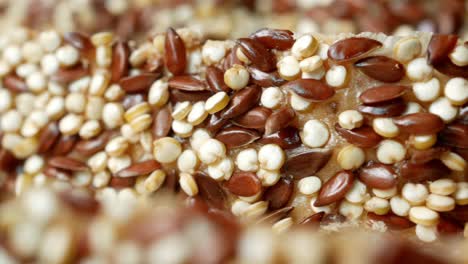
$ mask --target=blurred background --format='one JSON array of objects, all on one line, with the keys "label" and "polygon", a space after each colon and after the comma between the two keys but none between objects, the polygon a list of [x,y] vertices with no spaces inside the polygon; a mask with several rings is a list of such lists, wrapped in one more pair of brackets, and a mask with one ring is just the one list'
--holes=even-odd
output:
[{"label": "blurred background", "polygon": [[106,30],[116,32],[123,38],[138,38],[144,33],[164,31],[168,26],[179,27],[185,26],[199,29],[210,38],[233,38],[248,34],[262,27],[269,27],[289,29],[299,33],[308,32],[319,32],[327,34],[368,31],[404,35],[416,30],[448,34],[457,34],[466,39],[468,32],[467,15],[468,1],[462,0],[190,0],[0,0],[1,23],[3,28],[11,28],[16,25],[23,25],[34,29],[55,28],[61,31],[77,31],[91,33]]}]

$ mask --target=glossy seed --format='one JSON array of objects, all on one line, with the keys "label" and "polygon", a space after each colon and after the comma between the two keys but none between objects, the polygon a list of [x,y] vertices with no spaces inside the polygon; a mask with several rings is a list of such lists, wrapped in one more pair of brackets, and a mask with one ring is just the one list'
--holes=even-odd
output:
[{"label": "glossy seed", "polygon": [[391,213],[384,215],[378,215],[374,213],[370,212],[366,215],[368,219],[374,221],[380,221],[385,223],[390,229],[397,230],[410,228],[414,226],[416,224],[412,223],[409,219]]},{"label": "glossy seed", "polygon": [[196,92],[185,91],[177,89],[170,89],[170,101],[173,103],[188,101],[194,103],[200,101],[206,101],[209,97],[213,95],[213,93],[209,91],[194,91]]},{"label": "glossy seed", "polygon": [[236,45],[237,46],[234,46],[225,58],[222,67],[222,69],[225,71],[230,68],[235,64],[242,65],[242,63],[238,58],[236,52],[237,54],[237,49],[240,48]]},{"label": "glossy seed", "polygon": [[328,57],[336,61],[345,61],[358,58],[368,53],[373,50],[382,46],[382,43],[373,39],[357,37],[353,37],[347,39],[341,40],[337,42],[330,46],[328,50]]},{"label": "glossy seed", "polygon": [[294,208],[293,206],[287,206],[289,207],[284,207],[280,209],[275,210],[262,218],[255,223],[260,224],[273,224],[279,221],[280,220],[285,218],[289,216],[291,212]]},{"label": "glossy seed", "polygon": [[111,177],[111,179],[109,183],[109,186],[119,189],[123,188],[132,187],[134,186],[136,181],[136,177],[129,177],[125,178],[121,177]]},{"label": "glossy seed", "polygon": [[60,137],[55,144],[53,148],[52,153],[54,156],[58,156],[65,155],[72,151],[75,146],[77,142],[79,137],[76,135],[70,136],[72,135],[61,135]]},{"label": "glossy seed", "polygon": [[81,140],[77,143],[75,147],[75,151],[81,154],[86,156],[90,156],[104,149],[107,143],[113,135],[116,133],[112,131],[108,131],[103,133],[96,137],[89,139],[85,140]]},{"label": "glossy seed", "polygon": [[434,147],[424,150],[413,150],[411,154],[411,160],[410,158],[411,163],[420,164],[428,162],[432,160],[439,159],[441,155],[449,150],[448,148],[444,147]]},{"label": "glossy seed", "polygon": [[439,116],[429,113],[424,113],[420,112],[422,113],[417,113],[405,115],[400,117],[394,118],[393,122],[399,127],[401,131],[411,134],[420,135],[425,135],[438,133],[440,131],[444,128],[444,122]]},{"label": "glossy seed", "polygon": [[443,215],[448,217],[448,218],[464,224],[466,222],[468,222],[468,205],[462,205],[464,206],[458,205],[453,210],[448,212],[444,212]]},{"label": "glossy seed", "polygon": [[293,182],[290,178],[282,177],[276,184],[270,187],[266,190],[264,194],[263,199],[269,203],[269,208],[273,210],[279,209],[287,205],[293,193],[294,186]]},{"label": "glossy seed", "polygon": [[222,142],[229,148],[236,148],[244,146],[249,144],[261,137],[258,132],[254,130],[244,128],[235,126],[232,126],[219,131],[215,137],[218,140]]},{"label": "glossy seed", "polygon": [[220,209],[224,209],[226,205],[227,198],[225,193],[218,182],[210,177],[202,173],[195,173],[195,180],[199,189],[199,195],[209,204],[215,207]]},{"label": "glossy seed", "polygon": [[468,149],[468,124],[453,124],[445,127],[439,134],[439,140],[442,144],[446,146],[460,148],[464,149]]},{"label": "glossy seed", "polygon": [[261,44],[261,43],[251,39],[245,38],[241,38],[236,41],[239,46],[244,54],[252,63],[252,65],[262,71],[269,72],[275,70],[276,66],[276,56],[270,51]]},{"label": "glossy seed", "polygon": [[400,97],[408,90],[408,86],[396,85],[383,85],[371,88],[364,91],[358,98],[365,104],[374,104],[386,102],[396,99]]},{"label": "glossy seed", "polygon": [[352,172],[348,171],[340,171],[327,181],[323,185],[313,206],[325,206],[340,200],[345,196],[348,191],[352,186],[354,181],[354,176]]},{"label": "glossy seed", "polygon": [[185,91],[202,91],[206,90],[206,88],[205,84],[201,81],[191,76],[187,75],[179,75],[181,76],[176,76],[170,79],[168,83],[169,87],[175,89],[177,89]]},{"label": "glossy seed", "polygon": [[87,35],[77,32],[66,32],[68,33],[64,33],[63,37],[66,42],[72,46],[80,50],[88,50],[93,49],[93,45],[90,40],[90,39]]},{"label": "glossy seed", "polygon": [[253,83],[260,86],[261,87],[265,87],[280,86],[286,83],[287,81],[282,78],[281,77],[277,71],[268,73],[260,70],[253,67],[247,67],[248,72],[249,71],[251,79]]},{"label": "glossy seed", "polygon": [[449,58],[446,58],[446,59],[442,61],[435,65],[434,66],[435,69],[439,72],[448,76],[455,77],[461,77],[467,79],[468,79],[468,65],[463,67],[455,65]]},{"label": "glossy seed", "polygon": [[294,121],[296,115],[294,110],[288,107],[284,107],[280,109],[271,114],[266,121],[265,126],[265,134],[268,135],[277,132],[281,129],[287,127],[290,123]]},{"label": "glossy seed", "polygon": [[48,160],[48,165],[53,167],[56,168],[71,171],[82,171],[87,169],[87,165],[85,163],[73,158],[68,157],[64,156],[55,156]]},{"label": "glossy seed", "polygon": [[389,189],[395,186],[397,182],[396,176],[396,172],[394,170],[391,166],[380,163],[371,163],[362,167],[359,171],[359,179],[370,188],[383,189]]},{"label": "glossy seed", "polygon": [[117,43],[113,45],[112,55],[111,72],[112,75],[111,80],[113,82],[117,82],[128,74],[129,62],[130,50],[127,43],[120,41],[117,42]]},{"label": "glossy seed", "polygon": [[157,111],[152,125],[151,131],[153,136],[153,140],[155,140],[164,137],[168,135],[171,129],[172,120],[171,109],[169,105],[167,105]]},{"label": "glossy seed", "polygon": [[14,173],[16,169],[17,166],[20,165],[21,161],[14,156],[11,152],[7,150],[2,148],[1,150],[0,148],[0,170],[6,172],[10,173]]},{"label": "glossy seed", "polygon": [[219,112],[218,113],[211,115],[205,128],[210,132],[214,134],[215,134],[229,122],[229,121],[230,120],[221,118],[221,116]]},{"label": "glossy seed", "polygon": [[217,92],[221,91],[228,92],[230,91],[230,89],[224,82],[224,72],[220,69],[214,66],[208,66],[206,69],[206,81],[210,90],[213,92]]},{"label": "glossy seed", "polygon": [[289,82],[281,87],[288,89],[300,96],[313,101],[322,101],[326,100],[330,98],[335,94],[335,90],[322,81],[313,79],[300,79]]},{"label": "glossy seed", "polygon": [[15,75],[10,75],[12,74],[5,76],[2,81],[3,81],[3,86],[9,90],[14,93],[19,93],[26,92],[29,90],[27,85],[25,81],[21,78]]},{"label": "glossy seed", "polygon": [[320,150],[316,149],[310,150],[301,149],[297,149],[289,153],[286,161],[283,167],[283,170],[286,174],[291,175],[296,179],[301,179],[301,178],[313,175],[319,171],[327,164],[331,157],[333,151],[327,150]]},{"label": "glossy seed", "polygon": [[384,117],[392,117],[400,115],[406,110],[406,103],[400,98],[395,99],[395,100],[377,104],[369,105],[360,105],[359,104],[358,109],[361,113],[375,116]]},{"label": "glossy seed", "polygon": [[321,220],[322,220],[324,215],[325,215],[325,212],[318,212],[318,213],[311,215],[307,217],[300,222],[301,225],[308,225],[306,226],[312,225],[316,225],[320,224]]},{"label": "glossy seed", "polygon": [[176,76],[184,73],[186,68],[187,62],[186,50],[185,45],[182,39],[173,28],[169,28],[166,32],[165,43],[165,62],[166,66],[171,73]]},{"label": "glossy seed", "polygon": [[243,114],[247,112],[252,108],[257,105],[261,95],[261,88],[255,85],[256,86],[249,86],[237,92],[232,96],[230,101],[228,105],[221,113],[221,118],[226,119],[234,118]]},{"label": "glossy seed", "polygon": [[397,82],[401,80],[405,75],[405,70],[403,65],[397,61],[388,57],[382,56],[371,56],[357,61],[354,65],[359,69],[365,74],[370,77],[376,80],[384,82]]},{"label": "glossy seed", "polygon": [[439,222],[437,225],[437,231],[442,234],[455,234],[459,233],[463,231],[463,229],[459,224],[454,221],[450,219],[441,218],[440,217]]},{"label": "glossy seed", "polygon": [[126,77],[120,80],[119,83],[123,90],[124,90],[128,93],[135,93],[148,92],[149,89],[153,82],[154,82],[159,78],[159,74],[147,73],[143,73],[138,75]]},{"label": "glossy seed", "polygon": [[135,163],[130,166],[119,171],[113,176],[118,177],[135,177],[143,175],[147,175],[156,170],[160,168],[161,168],[161,166],[157,161],[153,160],[150,160],[146,161]]},{"label": "glossy seed", "polygon": [[258,143],[263,144],[275,144],[279,146],[283,149],[291,149],[296,148],[300,146],[302,142],[300,136],[299,131],[297,128],[290,126],[283,128],[276,132],[268,135],[264,135],[261,139],[258,140]]},{"label": "glossy seed", "polygon": [[261,182],[254,173],[248,172],[235,172],[231,177],[224,185],[232,194],[246,197],[253,196],[260,192],[262,187]]},{"label": "glossy seed", "polygon": [[77,211],[78,213],[91,214],[93,215],[97,213],[100,207],[100,203],[95,199],[93,195],[89,192],[78,189],[73,189],[70,191],[66,191],[60,192],[58,196],[62,202],[63,202],[72,209]]},{"label": "glossy seed", "polygon": [[434,34],[431,39],[428,46],[427,52],[428,56],[428,60],[430,64],[435,65],[441,62],[446,59],[453,49],[454,49],[458,39],[458,36],[456,35]]},{"label": "glossy seed", "polygon": [[364,126],[350,130],[345,129],[340,126],[336,123],[335,129],[341,137],[343,137],[348,142],[359,147],[366,148],[371,148],[377,146],[382,139],[382,137],[375,132],[372,127],[368,126]]},{"label": "glossy seed", "polygon": [[250,39],[251,38],[260,42],[267,48],[271,49],[284,50],[290,49],[294,43],[293,31],[286,30],[263,28],[250,35]]},{"label": "glossy seed", "polygon": [[425,163],[419,164],[415,164],[408,161],[404,161],[401,165],[400,170],[400,176],[412,182],[416,182],[433,181],[439,179],[439,178],[450,174],[450,169],[445,166],[440,160],[432,160]]},{"label": "glossy seed", "polygon": [[38,153],[44,153],[50,150],[58,139],[59,139],[60,133],[58,126],[56,122],[51,122],[53,123],[50,123],[44,128],[42,130],[39,137],[39,144]]},{"label": "glossy seed", "polygon": [[272,114],[272,110],[268,108],[261,106],[257,106],[244,114],[234,119],[234,123],[242,127],[255,129],[263,131],[265,127],[266,121],[271,114]]},{"label": "glossy seed", "polygon": [[81,64],[70,67],[64,68],[60,68],[51,76],[51,80],[52,80],[59,83],[69,83],[89,75],[90,74],[89,69],[88,67],[85,67]]}]

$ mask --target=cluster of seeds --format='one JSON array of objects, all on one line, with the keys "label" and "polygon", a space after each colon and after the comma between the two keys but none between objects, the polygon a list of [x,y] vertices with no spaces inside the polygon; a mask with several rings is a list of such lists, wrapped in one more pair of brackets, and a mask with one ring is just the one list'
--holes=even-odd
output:
[{"label": "cluster of seeds", "polygon": [[6,191],[19,195],[33,186],[51,186],[56,189],[85,188],[93,190],[100,201],[111,204],[116,199],[138,196],[152,196],[161,189],[177,192],[187,199],[200,198],[210,207],[231,212],[243,221],[271,223],[275,232],[282,233],[296,223],[359,222],[374,228],[377,221],[390,229],[407,229],[416,225],[416,234],[421,240],[431,242],[449,229],[459,234],[467,229],[468,187],[466,183],[468,74],[466,43],[451,35],[424,34],[400,38],[369,34],[331,38],[310,34],[296,37],[289,30],[263,29],[233,41],[207,41],[190,29],[170,29],[139,45],[120,40],[111,33],[103,32],[89,36],[74,32],[70,33],[14,31],[1,48],[0,124],[2,135],[0,158]]},{"label": "cluster of seeds", "polygon": [[[56,193],[52,192],[48,189],[34,189],[26,192],[21,196],[0,205],[0,233],[2,237],[0,248],[0,261],[5,264],[30,262],[53,263],[189,263],[301,263],[310,262],[323,263],[332,257],[335,263],[349,263],[349,261],[363,263],[398,263],[402,256],[412,259],[423,259],[432,263],[466,263],[466,254],[460,254],[466,244],[458,243],[445,246],[439,245],[426,245],[423,251],[419,245],[404,238],[392,239],[375,233],[363,232],[342,232],[331,235],[318,232],[312,226],[288,232],[282,232],[291,225],[291,219],[286,218],[273,224],[273,229],[281,234],[272,233],[268,226],[258,225],[242,228],[236,220],[219,210],[208,210],[202,200],[193,197],[184,205],[165,196],[160,196],[156,199],[140,199],[128,192],[122,192],[117,196],[100,203],[94,199],[89,192],[77,189]],[[353,243],[347,242],[352,235]],[[370,245],[367,241],[377,241]]]}]

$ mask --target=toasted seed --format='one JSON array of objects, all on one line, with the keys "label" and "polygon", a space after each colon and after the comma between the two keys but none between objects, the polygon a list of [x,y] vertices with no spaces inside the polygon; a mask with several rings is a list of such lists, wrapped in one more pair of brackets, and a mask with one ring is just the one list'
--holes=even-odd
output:
[{"label": "toasted seed", "polygon": [[151,84],[157,80],[159,76],[159,74],[147,73],[143,73],[138,75],[126,77],[121,79],[119,82],[120,86],[128,93],[134,93],[147,92],[151,86]]},{"label": "toasted seed", "polygon": [[69,171],[80,171],[87,170],[88,167],[85,163],[70,157],[62,156],[57,156],[50,158],[47,165],[52,166],[52,167]]},{"label": "toasted seed", "polygon": [[369,105],[359,105],[358,107],[358,111],[364,114],[365,114],[382,117],[391,117],[401,115],[406,109],[406,103],[400,98],[398,98],[394,100],[381,103]]},{"label": "toasted seed", "polygon": [[287,127],[290,123],[294,121],[295,116],[295,112],[290,108],[289,107],[285,107],[283,108],[278,110],[269,116],[265,123],[265,135],[269,135],[278,131],[283,128]]},{"label": "toasted seed", "polygon": [[400,176],[410,181],[415,182],[431,181],[439,179],[441,177],[450,173],[450,169],[445,166],[441,161],[437,160],[433,160],[422,164],[416,164],[406,161],[403,162],[400,168]]},{"label": "toasted seed", "polygon": [[329,150],[306,150],[306,151],[298,149],[297,152],[290,153],[283,167],[284,172],[298,179],[312,175],[314,175],[324,167],[328,162],[331,157],[332,152]]},{"label": "toasted seed", "polygon": [[418,56],[421,52],[422,47],[421,42],[419,38],[413,37],[408,37],[400,40],[395,44],[393,52],[394,57],[399,61],[405,63],[413,59]]},{"label": "toasted seed", "polygon": [[397,82],[401,80],[405,75],[405,70],[402,64],[395,60],[388,57],[382,56],[371,56],[357,61],[354,65],[364,73],[368,76],[376,80],[384,82]]},{"label": "toasted seed", "polygon": [[445,147],[432,147],[432,148],[421,150],[413,150],[411,154],[412,154],[410,159],[411,163],[420,164],[428,162],[432,160],[439,159],[442,154],[446,152],[449,149]]},{"label": "toasted seed", "polygon": [[220,69],[214,66],[208,66],[205,71],[206,73],[206,81],[211,91],[216,92],[224,91],[225,92],[229,92],[230,88],[224,83],[224,72]]},{"label": "toasted seed", "polygon": [[242,89],[248,85],[250,76],[249,77],[249,73],[245,67],[241,65],[235,64],[230,68],[225,71],[223,77],[224,82],[227,86],[233,90],[238,90]]},{"label": "toasted seed", "polygon": [[382,46],[382,43],[373,39],[356,37],[351,37],[353,38],[344,39],[337,42],[330,46],[328,50],[328,57],[334,60],[339,61],[345,61],[358,58],[368,53],[373,50]]},{"label": "toasted seed", "polygon": [[370,188],[384,189],[388,189],[393,187],[397,184],[396,174],[391,166],[380,163],[370,163],[362,167],[359,171],[359,179]]},{"label": "toasted seed", "polygon": [[291,81],[282,86],[285,89],[289,89],[298,95],[307,99],[314,101],[323,101],[328,99],[332,97],[335,93],[334,89],[323,82],[318,80],[310,79],[300,79],[293,81]]},{"label": "toasted seed", "polygon": [[350,130],[343,128],[336,123],[335,129],[341,137],[345,138],[348,142],[359,147],[366,148],[370,148],[375,146],[379,144],[382,139],[382,137],[375,132],[372,128],[368,126],[364,126]]},{"label": "toasted seed", "polygon": [[429,62],[433,65],[435,65],[446,59],[453,49],[454,49],[458,39],[458,36],[454,35],[434,34],[431,39],[429,43],[427,51],[428,57]]},{"label": "toasted seed", "polygon": [[365,152],[360,148],[353,145],[348,145],[344,147],[338,152],[337,161],[337,162],[342,169],[347,170],[354,170],[359,168],[365,161]]},{"label": "toasted seed", "polygon": [[294,39],[292,31],[287,30],[273,29],[267,28],[263,28],[253,33],[249,37],[262,43],[265,47],[270,49],[285,50],[290,49],[294,43]]},{"label": "toasted seed", "polygon": [[262,71],[270,72],[276,68],[276,59],[275,55],[259,42],[246,38],[241,38],[236,41],[242,51],[245,55],[252,63],[255,67]]},{"label": "toasted seed", "polygon": [[127,43],[120,41],[117,42],[117,43],[113,45],[112,56],[112,60],[111,67],[110,65],[112,75],[111,80],[113,82],[117,82],[128,74],[129,62],[130,50]]},{"label": "toasted seed", "polygon": [[412,222],[426,226],[431,226],[436,225],[439,219],[439,217],[438,213],[426,207],[422,206],[417,206],[410,209],[409,217]]},{"label": "toasted seed", "polygon": [[424,135],[437,133],[444,128],[444,123],[442,119],[438,116],[430,113],[415,113],[399,117],[394,119],[395,124],[399,126],[401,130],[407,133],[416,134],[422,134]]},{"label": "toasted seed", "polygon": [[263,106],[259,106],[254,108],[242,115],[234,119],[234,122],[238,125],[246,128],[250,128],[262,130],[264,129],[266,122],[266,121],[273,111]]},{"label": "toasted seed", "polygon": [[147,175],[152,172],[160,168],[161,168],[161,166],[157,161],[153,160],[149,160],[147,161],[139,162],[121,170],[114,174],[115,177],[134,177],[142,175]]},{"label": "toasted seed", "polygon": [[173,28],[169,28],[166,32],[165,43],[164,48],[165,46],[165,62],[166,66],[170,72],[174,75],[179,75],[184,73],[187,63],[186,48],[183,40],[182,39]]},{"label": "toasted seed", "polygon": [[456,153],[454,152],[445,152],[440,156],[440,160],[449,168],[454,171],[459,171],[463,172],[464,171],[466,167],[466,163],[465,159]]},{"label": "toasted seed", "polygon": [[207,202],[215,207],[220,209],[224,209],[226,205],[227,198],[225,193],[217,181],[206,175],[201,173],[195,173],[195,180],[198,186],[200,196]]},{"label": "toasted seed", "polygon": [[426,201],[426,205],[428,208],[438,212],[445,212],[453,210],[455,207],[455,200],[451,197],[435,194],[431,194],[427,197]]},{"label": "toasted seed", "polygon": [[224,119],[228,119],[236,117],[241,115],[247,112],[252,108],[257,105],[261,95],[261,88],[257,86],[249,86],[235,93],[231,98],[231,100],[227,107],[221,112],[221,117]]},{"label": "toasted seed", "polygon": [[253,172],[235,172],[231,177],[224,185],[232,194],[240,196],[251,196],[255,195],[261,191],[262,186],[260,181]]},{"label": "toasted seed", "polygon": [[290,126],[283,128],[276,132],[268,135],[265,134],[258,142],[261,144],[275,144],[279,146],[283,149],[290,149],[295,148],[301,145],[301,140],[300,136],[299,131],[297,128]]},{"label": "toasted seed", "polygon": [[267,73],[253,67],[247,67],[247,71],[248,70],[250,74],[250,78],[253,83],[262,87],[267,87],[280,86],[286,83],[287,81],[282,78],[281,77],[277,71]]},{"label": "toasted seed", "polygon": [[302,131],[300,135],[303,143],[307,146],[313,148],[322,147],[327,144],[330,138],[330,134],[328,126],[324,123],[318,120],[314,119],[310,119],[305,123]]},{"label": "toasted seed", "polygon": [[258,132],[254,130],[244,128],[235,126],[231,126],[222,130],[218,132],[215,138],[220,141],[224,143],[228,148],[236,148],[244,146],[249,144],[261,137]]},{"label": "toasted seed", "polygon": [[381,221],[385,223],[390,229],[396,230],[407,229],[412,227],[416,225],[406,218],[390,213],[384,215],[380,215],[370,212],[367,214],[367,218],[372,221]]},{"label": "toasted seed", "polygon": [[274,210],[282,208],[287,205],[287,204],[291,198],[294,189],[294,185],[291,179],[284,177],[282,177],[276,184],[270,187],[265,191],[263,199],[268,202],[268,205],[270,209]]},{"label": "toasted seed", "polygon": [[376,104],[390,101],[398,98],[402,96],[410,87],[399,85],[390,85],[386,84],[388,85],[383,85],[371,88],[364,91],[358,98],[365,104]]},{"label": "toasted seed", "polygon": [[192,175],[187,173],[180,173],[179,176],[179,184],[182,190],[189,196],[194,196],[198,194],[199,190],[197,184],[194,179]]},{"label": "toasted seed", "polygon": [[352,186],[353,185],[354,177],[353,173],[349,171],[340,171],[331,178],[326,182],[324,183],[322,188],[319,193],[317,199],[314,204],[314,206],[321,206],[328,205],[334,202],[341,200]]}]

